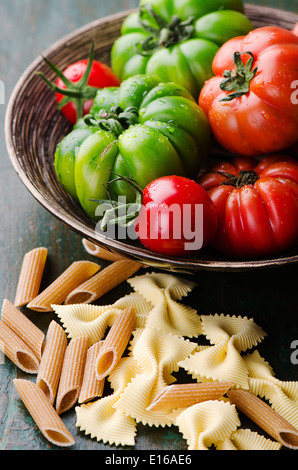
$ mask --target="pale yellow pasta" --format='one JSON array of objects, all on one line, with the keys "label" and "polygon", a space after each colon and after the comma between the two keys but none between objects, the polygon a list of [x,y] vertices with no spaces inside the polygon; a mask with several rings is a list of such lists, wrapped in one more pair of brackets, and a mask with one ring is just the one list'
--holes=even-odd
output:
[{"label": "pale yellow pasta", "polygon": [[98,299],[137,272],[142,266],[140,263],[129,260],[120,260],[112,263],[103,269],[90,279],[73,289],[67,296],[65,300],[65,304],[86,303],[91,303]]},{"label": "pale yellow pasta", "polygon": [[136,315],[136,327],[143,327],[145,323],[146,318],[152,307],[148,302],[136,293],[132,293],[116,301],[113,305],[101,306],[90,304],[52,305],[53,309],[59,318],[64,327],[68,337],[72,338],[84,335],[88,336],[90,346],[103,338],[107,328],[111,327],[119,314],[126,308],[131,307],[135,309]]},{"label": "pale yellow pasta", "polygon": [[243,390],[231,390],[226,393],[232,403],[236,405],[237,409],[247,416],[270,436],[284,446],[293,449],[298,449],[298,429],[295,428],[269,405],[264,401],[251,393]]},{"label": "pale yellow pasta", "polygon": [[44,343],[45,334],[17,308],[8,300],[4,298],[1,314],[2,321],[31,349],[36,357],[40,361]]},{"label": "pale yellow pasta", "polygon": [[223,441],[216,445],[216,450],[241,450],[262,451],[280,450],[282,446],[281,444],[277,442],[267,438],[261,435],[256,432],[249,429],[238,429],[232,433],[230,437],[228,437]]},{"label": "pale yellow pasta", "polygon": [[238,317],[220,314],[222,315],[201,315],[203,333],[212,344],[210,348],[195,353],[179,365],[195,377],[201,380],[211,379],[212,380],[226,380],[234,382],[237,386],[248,390],[249,386],[248,381],[248,371],[247,366],[242,356],[243,352],[261,342],[266,334],[253,320],[246,317]]},{"label": "pale yellow pasta", "polygon": [[14,379],[13,382],[20,397],[37,426],[48,441],[58,446],[66,447],[74,445],[75,441],[65,425],[41,389],[31,381],[22,379]]},{"label": "pale yellow pasta", "polygon": [[140,372],[133,377],[121,395],[114,407],[123,412],[136,419],[137,422],[157,426],[172,425],[173,419],[168,414],[163,411],[148,411],[147,409],[156,396],[168,385],[172,383],[176,380],[171,373],[178,370],[178,362],[189,355],[196,346],[196,344],[177,336],[152,328],[146,327],[140,332],[138,332],[137,341],[134,341],[131,353],[140,368]]},{"label": "pale yellow pasta", "polygon": [[103,343],[103,341],[99,341],[88,348],[85,367],[84,369],[83,380],[79,397],[78,403],[85,403],[94,399],[94,398],[101,397],[104,389],[105,379],[98,380],[96,374],[96,369],[95,367],[97,358]]},{"label": "pale yellow pasta", "polygon": [[111,371],[119,361],[123,354],[127,346],[136,325],[135,312],[134,308],[130,307],[121,312],[117,317],[104,340],[103,344],[96,361],[96,375],[98,380],[105,378]]},{"label": "pale yellow pasta", "polygon": [[87,261],[76,261],[71,264],[63,273],[35,298],[28,303],[27,307],[33,310],[40,311],[52,311],[51,304],[62,304],[65,300],[68,294],[74,289],[90,278],[98,272],[100,268],[99,264]]},{"label": "pale yellow pasta", "polygon": [[220,400],[211,400],[196,404],[183,410],[176,418],[175,423],[186,440],[188,445],[188,450],[208,450],[212,445],[216,446],[232,434],[241,425],[235,406]]},{"label": "pale yellow pasta", "polygon": [[110,251],[86,239],[82,239],[82,243],[87,253],[99,258],[111,261],[115,261],[123,259],[125,259],[125,257],[118,254]]},{"label": "pale yellow pasta", "polygon": [[65,353],[67,345],[67,337],[62,327],[58,323],[52,320],[48,328],[45,340],[45,345],[41,360],[36,382],[37,384],[45,394],[51,404],[53,405],[55,400]]},{"label": "pale yellow pasta", "polygon": [[115,409],[115,405],[127,385],[135,375],[139,369],[138,365],[133,357],[122,357],[115,369],[111,373],[108,378],[114,391],[112,394],[89,403],[83,404],[75,408],[77,416],[77,427],[87,435],[97,439],[97,441],[102,441],[111,445],[134,446],[137,429],[135,420],[124,412]]},{"label": "pale yellow pasta", "polygon": [[209,382],[207,383],[187,383],[170,385],[165,387],[160,394],[156,396],[147,409],[147,411],[170,411],[179,408],[186,408],[200,402],[219,399],[234,385],[232,382]]},{"label": "pale yellow pasta", "polygon": [[0,350],[18,367],[25,372],[33,374],[37,374],[39,367],[40,362],[31,349],[2,321],[0,319]]},{"label": "pale yellow pasta", "polygon": [[59,415],[67,411],[74,406],[78,400],[80,393],[83,379],[88,347],[88,338],[84,336],[72,339],[68,345],[65,352],[61,374],[56,399],[56,410]]},{"label": "pale yellow pasta", "polygon": [[38,295],[43,274],[48,252],[47,248],[40,247],[32,250],[26,253],[23,260],[17,286],[14,304],[19,307],[26,305]]},{"label": "pale yellow pasta", "polygon": [[128,280],[129,284],[148,301],[152,304],[153,307],[146,321],[146,326],[156,328],[166,332],[182,336],[193,337],[200,335],[202,331],[200,318],[196,310],[188,306],[182,304],[178,301],[188,294],[196,285],[194,282],[188,281],[170,274],[153,272],[138,276]]}]

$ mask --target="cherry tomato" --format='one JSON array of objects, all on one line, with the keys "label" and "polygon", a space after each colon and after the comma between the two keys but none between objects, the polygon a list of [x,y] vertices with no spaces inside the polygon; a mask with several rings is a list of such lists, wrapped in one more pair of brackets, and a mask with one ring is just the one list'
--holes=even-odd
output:
[{"label": "cherry tomato", "polygon": [[159,253],[172,256],[187,255],[207,246],[215,235],[217,227],[217,215],[215,207],[207,192],[196,182],[187,178],[178,176],[166,176],[157,179],[148,184],[143,192],[142,206],[138,217],[135,222],[135,230],[141,243],[150,250]]},{"label": "cherry tomato", "polygon": [[205,188],[215,205],[218,213],[218,228],[212,244],[216,249],[230,256],[242,258],[257,258],[284,252],[298,246],[298,162],[292,158],[280,155],[265,156],[260,162],[250,157],[238,157],[231,161],[224,161],[215,166],[199,178],[198,182]]}]

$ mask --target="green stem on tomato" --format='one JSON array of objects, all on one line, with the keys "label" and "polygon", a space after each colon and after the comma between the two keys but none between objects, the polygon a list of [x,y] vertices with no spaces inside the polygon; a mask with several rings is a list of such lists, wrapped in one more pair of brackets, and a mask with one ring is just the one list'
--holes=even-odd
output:
[{"label": "green stem on tomato", "polygon": [[[220,88],[225,91],[233,91],[233,93],[228,94],[226,97],[221,99],[220,101],[230,101],[236,98],[238,98],[248,93],[250,88],[250,83],[252,79],[256,75],[258,68],[252,70],[252,66],[254,61],[254,57],[251,52],[247,52],[241,53],[236,51],[233,56],[234,61],[235,69],[231,70],[226,70],[223,74],[225,80],[220,83]],[[241,58],[241,54],[249,54],[250,56],[245,66]]]}]

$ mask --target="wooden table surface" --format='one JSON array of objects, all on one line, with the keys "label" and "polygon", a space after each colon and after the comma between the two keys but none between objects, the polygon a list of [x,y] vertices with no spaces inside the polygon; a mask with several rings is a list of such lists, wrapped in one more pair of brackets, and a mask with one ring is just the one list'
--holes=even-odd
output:
[{"label": "wooden table surface", "polygon": [[[199,287],[186,299],[186,303],[198,309],[199,313],[206,314],[223,313],[233,315],[244,315],[253,318],[269,335],[261,344],[258,350],[273,368],[278,378],[282,380],[298,380],[298,366],[291,358],[293,341],[298,341],[297,265],[275,269],[235,273],[200,272],[193,276]],[[25,253],[38,246],[46,246],[50,252],[44,282],[48,284],[73,261],[80,259],[94,259],[84,251],[81,238],[58,221],[34,200],[14,172],[6,151],[3,125],[6,106],[0,103],[0,153],[1,216],[0,231],[0,268],[1,304],[4,297],[13,301],[22,260]],[[0,0],[0,80],[5,84],[5,104],[20,75],[35,57],[55,41],[76,28],[98,18],[137,6],[137,0]],[[5,357],[0,356],[0,450],[43,450],[58,449],[45,440],[22,405],[12,383],[13,378],[26,376]],[[135,449],[185,449],[187,444],[175,428],[155,428],[139,425]],[[75,426],[75,414],[72,410],[64,415],[63,419],[76,440],[74,450],[107,450],[116,449],[83,435]],[[298,0],[256,0],[250,3],[286,9],[298,13]],[[49,314],[25,312],[44,332],[53,316]],[[124,285],[102,298],[101,304],[109,303],[130,290]]]}]

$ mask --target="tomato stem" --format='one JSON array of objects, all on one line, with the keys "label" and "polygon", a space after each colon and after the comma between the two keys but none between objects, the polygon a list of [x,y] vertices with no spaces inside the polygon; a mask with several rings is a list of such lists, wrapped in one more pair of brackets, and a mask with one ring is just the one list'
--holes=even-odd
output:
[{"label": "tomato stem", "polygon": [[139,17],[140,23],[144,30],[151,34],[145,40],[136,44],[135,47],[136,52],[141,55],[152,55],[157,48],[164,47],[168,48],[171,46],[191,38],[194,32],[194,28],[193,24],[195,19],[193,15],[183,22],[177,15],[173,15],[169,24],[160,16],[155,12],[151,4],[146,4],[148,5],[141,6],[139,12]]},{"label": "tomato stem", "polygon": [[138,122],[138,112],[137,108],[133,107],[129,107],[124,110],[119,106],[115,106],[110,109],[110,111],[102,110],[100,112],[97,116],[89,115],[85,116],[84,121],[89,126],[94,126],[114,133],[117,137],[121,134],[132,125],[137,124]]},{"label": "tomato stem", "polygon": [[[231,70],[226,70],[223,74],[225,80],[220,83],[220,88],[225,91],[234,91],[224,98],[220,99],[220,101],[226,102],[242,96],[249,92],[250,82],[255,75],[258,69],[257,67],[252,71],[252,67],[254,60],[254,55],[250,52],[235,52],[233,56],[234,61],[235,69]],[[250,56],[245,66],[241,58],[241,54],[249,54]]]},{"label": "tomato stem", "polygon": [[85,100],[93,99],[96,95],[98,88],[90,86],[88,86],[88,82],[94,58],[94,42],[92,42],[89,55],[88,63],[84,73],[80,80],[77,82],[73,82],[68,79],[60,69],[46,58],[43,58],[47,65],[64,84],[66,88],[62,88],[53,83],[41,72],[36,72],[40,77],[49,87],[54,92],[63,95],[62,100],[58,104],[58,109],[60,109],[70,102],[74,102],[76,106],[77,120],[83,116],[83,105]]},{"label": "tomato stem", "polygon": [[123,227],[128,227],[134,223],[139,214],[141,210],[143,197],[143,191],[133,179],[129,177],[125,177],[116,173],[112,172],[116,177],[108,182],[107,184],[112,184],[113,182],[122,181],[130,184],[135,192],[136,197],[135,202],[131,203],[125,203],[121,201],[115,201],[110,198],[109,190],[105,187],[108,196],[108,200],[101,200],[91,199],[91,201],[96,202],[101,205],[108,207],[108,209],[104,210],[104,214],[101,220],[100,227],[103,232],[107,231],[108,224],[117,224]]},{"label": "tomato stem", "polygon": [[226,172],[220,171],[215,172],[226,177],[227,179],[228,180],[222,182],[220,185],[231,185],[237,187],[235,188],[240,188],[246,185],[253,185],[259,178],[259,177],[255,171],[251,170],[241,170],[238,176]]}]

